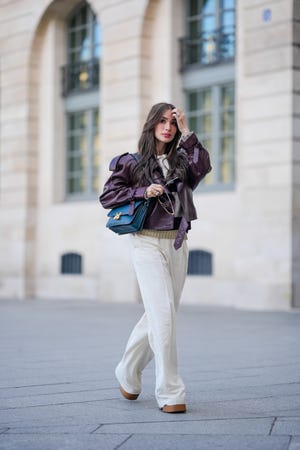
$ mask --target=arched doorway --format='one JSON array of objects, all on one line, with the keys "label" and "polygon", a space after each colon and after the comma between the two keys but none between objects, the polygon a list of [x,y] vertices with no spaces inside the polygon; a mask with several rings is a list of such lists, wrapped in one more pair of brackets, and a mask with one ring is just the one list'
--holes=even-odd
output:
[{"label": "arched doorway", "polygon": [[[59,269],[59,255],[55,263],[49,264],[51,257],[43,258],[46,253],[51,253],[51,247],[52,238],[55,234],[54,227],[55,220],[50,212],[50,206],[64,201],[66,193],[65,185],[66,175],[66,129],[65,97],[63,97],[62,68],[68,62],[66,40],[69,14],[81,7],[90,3],[73,0],[63,1],[55,0],[44,7],[39,16],[35,30],[30,51],[28,75],[28,102],[29,106],[28,125],[28,157],[27,210],[25,240],[25,296],[31,298],[39,295],[38,284],[42,275],[51,272],[56,264]],[[62,253],[57,248],[56,253]]]}]

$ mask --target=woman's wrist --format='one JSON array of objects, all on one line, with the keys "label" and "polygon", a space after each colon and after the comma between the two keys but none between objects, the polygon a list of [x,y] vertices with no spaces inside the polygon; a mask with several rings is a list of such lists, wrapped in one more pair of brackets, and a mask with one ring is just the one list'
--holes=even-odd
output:
[{"label": "woman's wrist", "polygon": [[144,197],[147,201],[148,199],[149,198],[147,192],[147,188],[144,193]]}]

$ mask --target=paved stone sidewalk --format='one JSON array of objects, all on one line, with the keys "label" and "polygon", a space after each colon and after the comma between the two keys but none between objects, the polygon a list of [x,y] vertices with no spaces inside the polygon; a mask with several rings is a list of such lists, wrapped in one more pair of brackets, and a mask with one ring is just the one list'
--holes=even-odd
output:
[{"label": "paved stone sidewalk", "polygon": [[192,306],[182,306],[178,318],[178,342],[181,373],[187,387],[188,410],[186,414],[170,415],[162,413],[157,407],[154,396],[154,364],[145,370],[143,392],[137,401],[131,402],[121,399],[114,376],[114,366],[120,357],[130,330],[142,312],[141,305],[104,305],[96,302],[50,301],[34,301],[18,302],[0,301],[0,450],[113,450],[170,450],[182,449],[197,450],[300,450],[300,312],[250,312],[227,309],[208,309]]}]

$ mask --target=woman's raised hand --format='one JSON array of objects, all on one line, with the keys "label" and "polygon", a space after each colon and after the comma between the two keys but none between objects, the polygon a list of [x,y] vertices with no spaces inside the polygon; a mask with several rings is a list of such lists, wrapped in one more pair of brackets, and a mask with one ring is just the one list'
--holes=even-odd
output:
[{"label": "woman's raised hand", "polygon": [[175,108],[172,110],[172,114],[175,119],[176,119],[179,130],[182,134],[186,134],[189,133],[189,129],[187,124],[187,120],[185,114],[183,110],[179,108]]}]

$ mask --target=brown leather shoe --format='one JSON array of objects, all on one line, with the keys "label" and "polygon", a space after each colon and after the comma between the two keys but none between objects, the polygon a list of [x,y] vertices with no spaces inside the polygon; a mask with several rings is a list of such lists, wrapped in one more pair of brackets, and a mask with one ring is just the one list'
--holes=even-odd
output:
[{"label": "brown leather shoe", "polygon": [[184,404],[176,404],[174,405],[164,405],[161,409],[163,412],[168,413],[185,413],[186,411],[186,405]]},{"label": "brown leather shoe", "polygon": [[122,388],[122,386],[119,386],[119,389],[122,395],[128,400],[136,400],[138,398],[139,394],[133,394],[129,393]]}]

